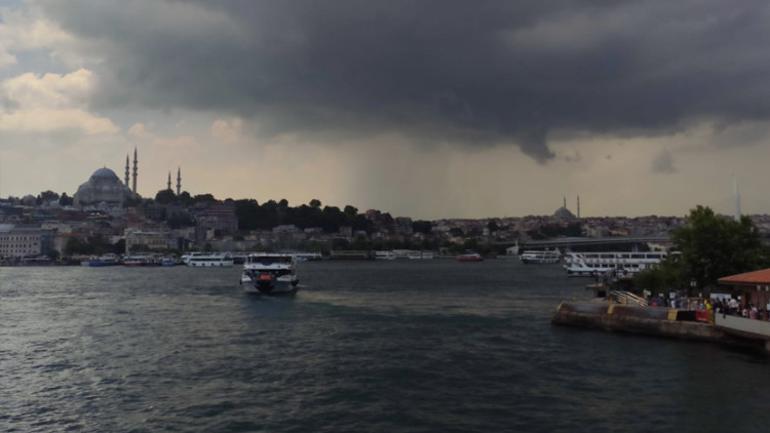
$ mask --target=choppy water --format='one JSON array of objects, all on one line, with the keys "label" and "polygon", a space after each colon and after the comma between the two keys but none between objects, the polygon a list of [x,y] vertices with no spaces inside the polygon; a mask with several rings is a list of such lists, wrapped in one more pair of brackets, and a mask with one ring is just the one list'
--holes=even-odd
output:
[{"label": "choppy water", "polygon": [[581,280],[567,280],[558,268],[525,266],[511,260],[466,264],[438,260],[422,262],[302,263],[300,276],[309,287],[293,299],[266,299],[242,294],[237,287],[239,269],[33,268],[0,268],[0,431],[37,432],[79,431],[98,432],[192,431],[197,432],[576,432],[719,432],[770,431],[770,362],[764,357],[711,345],[605,333],[550,326],[549,319],[560,299],[588,297]]}]

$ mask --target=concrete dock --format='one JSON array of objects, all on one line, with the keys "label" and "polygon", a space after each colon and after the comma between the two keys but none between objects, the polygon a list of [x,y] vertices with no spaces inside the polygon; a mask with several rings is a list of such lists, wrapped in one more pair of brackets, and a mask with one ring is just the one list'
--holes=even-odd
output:
[{"label": "concrete dock", "polygon": [[679,339],[723,343],[742,343],[736,339],[717,328],[713,324],[691,321],[677,320],[678,310],[660,307],[643,307],[602,302],[567,303],[563,302],[558,307],[552,319],[552,323],[556,325],[573,326],[639,334]]}]

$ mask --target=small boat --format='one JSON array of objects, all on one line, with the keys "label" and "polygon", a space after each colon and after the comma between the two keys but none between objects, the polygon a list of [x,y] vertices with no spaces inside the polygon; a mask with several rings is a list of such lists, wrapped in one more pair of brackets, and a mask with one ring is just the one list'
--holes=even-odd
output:
[{"label": "small boat", "polygon": [[248,255],[244,264],[243,272],[241,276],[240,283],[245,292],[267,295],[293,295],[299,290],[299,282],[295,270],[296,261],[294,256],[289,254],[252,253]]},{"label": "small boat", "polygon": [[459,262],[480,262],[484,260],[484,259],[480,254],[473,252],[470,252],[456,256],[456,260]]},{"label": "small boat", "polygon": [[160,261],[160,265],[164,267],[171,267],[175,266],[180,263],[178,261],[175,257],[162,257]]}]

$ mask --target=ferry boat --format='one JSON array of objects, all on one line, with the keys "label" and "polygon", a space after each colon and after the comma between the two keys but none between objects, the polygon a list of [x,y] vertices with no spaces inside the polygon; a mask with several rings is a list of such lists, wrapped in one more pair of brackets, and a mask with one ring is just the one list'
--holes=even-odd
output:
[{"label": "ferry boat", "polygon": [[525,264],[553,264],[558,263],[561,259],[561,253],[557,250],[547,251],[549,250],[539,251],[529,250],[523,252],[520,257],[521,262]]},{"label": "ferry boat", "polygon": [[233,258],[229,253],[191,253],[191,254],[183,256],[183,263],[189,267],[231,267],[235,264]]},{"label": "ferry boat", "polygon": [[435,255],[432,251],[412,251],[408,253],[407,258],[411,260],[430,260],[434,259]]},{"label": "ferry boat", "polygon": [[620,277],[630,277],[639,272],[656,266],[667,257],[667,252],[589,252],[579,253],[569,252],[564,257],[565,262],[564,268],[567,272],[568,276],[577,276],[593,277],[603,275],[610,273]]},{"label": "ferry boat", "polygon": [[295,270],[296,261],[294,256],[289,254],[252,253],[248,255],[244,264],[243,272],[241,276],[240,283],[245,292],[269,295],[293,295],[299,290],[299,282]]},{"label": "ferry boat", "polygon": [[113,254],[107,254],[99,257],[93,256],[88,259],[81,262],[81,266],[92,267],[96,267],[115,266],[119,264],[119,260],[117,255]]},{"label": "ferry boat", "polygon": [[459,262],[480,262],[484,260],[484,258],[479,254],[474,252],[471,252],[463,254],[457,256],[456,259]]},{"label": "ferry boat", "polygon": [[143,255],[131,255],[129,256],[124,256],[123,261],[123,265],[128,267],[147,266],[152,266],[156,265],[155,258],[151,256]]},{"label": "ferry boat", "polygon": [[397,259],[397,255],[394,251],[382,250],[377,250],[379,251],[375,251],[375,259],[378,260],[393,260]]}]

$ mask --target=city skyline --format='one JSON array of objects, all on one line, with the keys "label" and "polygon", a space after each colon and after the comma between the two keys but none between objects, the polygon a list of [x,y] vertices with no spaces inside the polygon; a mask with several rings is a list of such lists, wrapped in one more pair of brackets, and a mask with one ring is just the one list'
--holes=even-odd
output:
[{"label": "city skyline", "polygon": [[221,2],[217,4],[139,1],[135,3],[74,1],[65,5],[34,0],[0,2],[0,196],[34,194],[47,189],[70,194],[96,169],[104,165],[121,174],[125,155],[137,147],[143,156],[138,193],[149,198],[165,186],[169,169],[185,167],[185,190],[225,198],[288,199],[294,206],[316,198],[325,203],[378,209],[419,218],[489,217],[552,213],[566,194],[571,210],[579,193],[582,215],[682,215],[699,203],[726,214],[734,213],[732,174],[740,181],[743,213],[770,213],[764,166],[770,155],[770,114],[764,82],[770,63],[764,60],[768,7],[756,1],[738,4],[653,2],[640,9],[631,4],[555,6],[491,1],[483,10],[461,2],[376,4],[361,8],[347,2],[330,2],[323,9],[304,4]]}]

